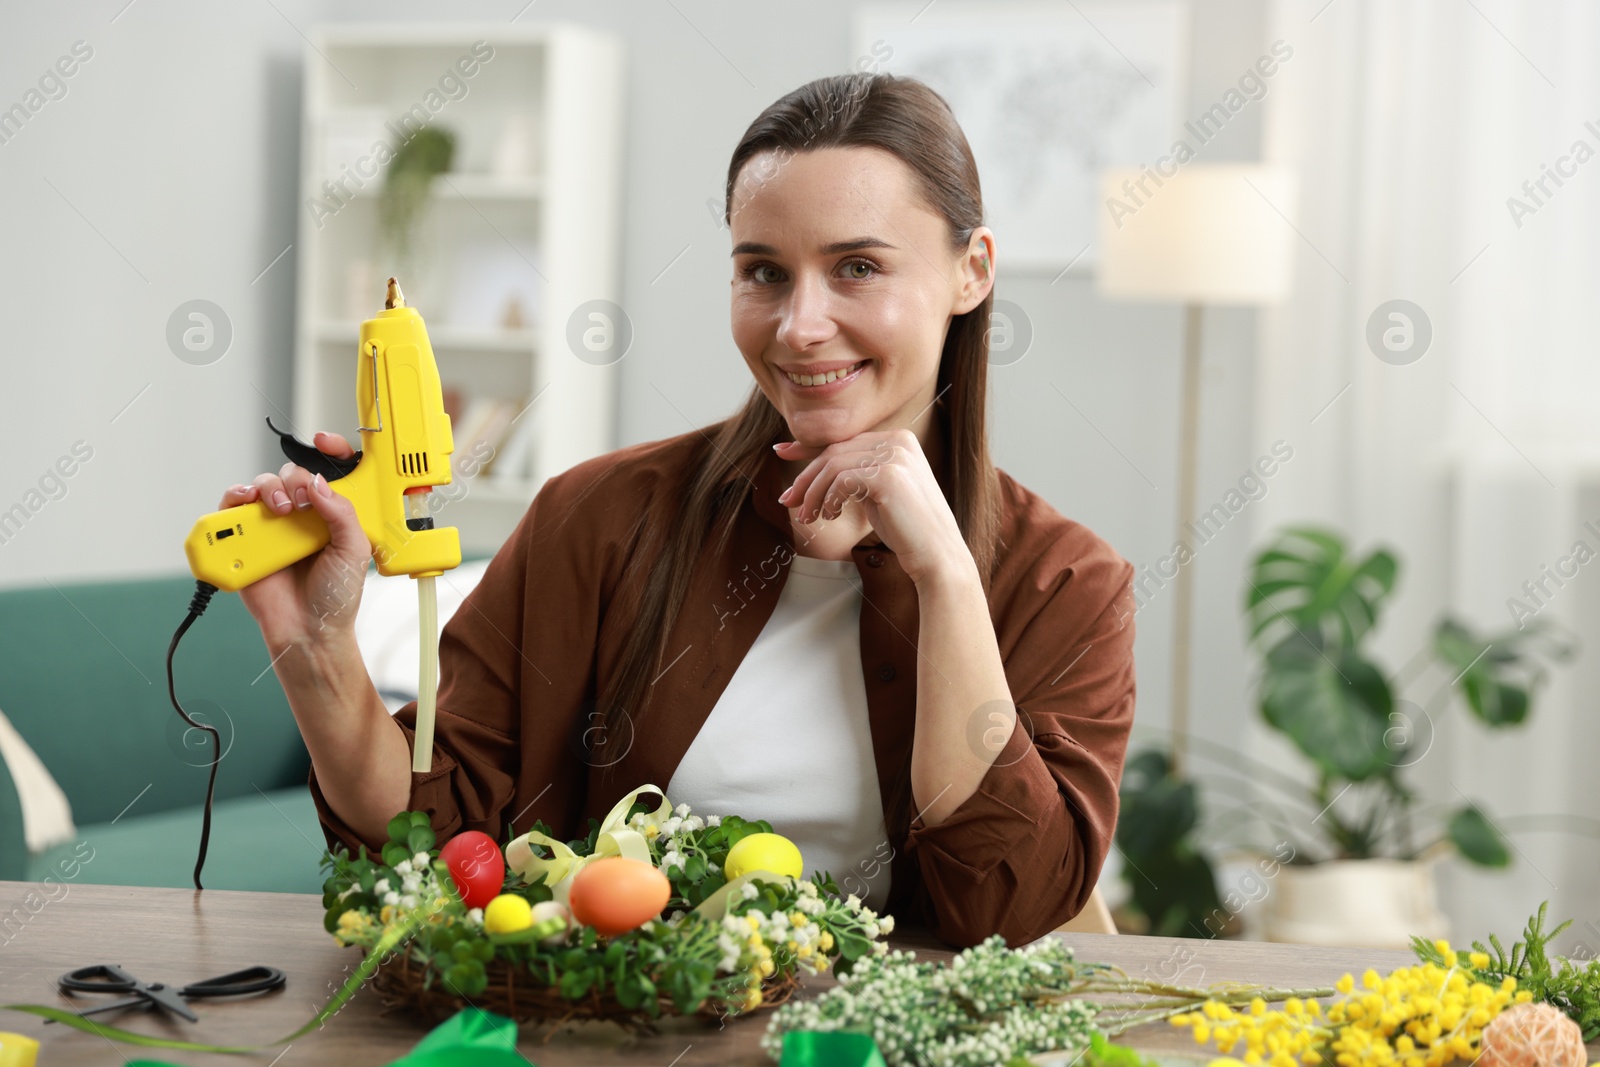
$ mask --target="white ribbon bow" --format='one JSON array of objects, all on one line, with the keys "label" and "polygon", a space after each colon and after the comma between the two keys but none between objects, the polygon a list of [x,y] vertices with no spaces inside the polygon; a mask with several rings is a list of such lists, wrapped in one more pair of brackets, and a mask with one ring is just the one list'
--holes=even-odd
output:
[{"label": "white ribbon bow", "polygon": [[[541,833],[530,831],[508,843],[504,851],[506,864],[529,884],[544,876],[556,900],[566,906],[572,879],[588,863],[604,857],[620,855],[652,864],[647,837],[627,825],[627,814],[641,794],[652,793],[661,797],[661,803],[654,812],[646,816],[646,822],[659,826],[671,815],[672,807],[661,788],[646,784],[625,795],[610,811],[600,825],[593,854],[580,856],[566,844]],[[533,853],[532,844],[544,846],[552,852],[552,858],[543,858]]]}]

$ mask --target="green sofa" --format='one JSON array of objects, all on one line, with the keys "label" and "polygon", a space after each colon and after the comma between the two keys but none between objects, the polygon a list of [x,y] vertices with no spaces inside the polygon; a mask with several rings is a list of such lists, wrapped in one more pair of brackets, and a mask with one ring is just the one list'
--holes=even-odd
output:
[{"label": "green sofa", "polygon": [[[186,615],[195,580],[184,577],[50,585],[0,590],[0,621],[5,637],[0,656],[0,708],[68,795],[78,832],[75,840],[30,857],[15,784],[0,762],[0,879],[191,887],[211,753],[209,734],[187,727],[172,707],[167,693],[166,655],[173,633]],[[306,785],[310,761],[256,625],[235,594],[218,593],[178,646],[174,669],[177,695],[191,715],[224,725],[209,851],[201,881],[208,888],[320,893],[319,858],[326,844]]]}]

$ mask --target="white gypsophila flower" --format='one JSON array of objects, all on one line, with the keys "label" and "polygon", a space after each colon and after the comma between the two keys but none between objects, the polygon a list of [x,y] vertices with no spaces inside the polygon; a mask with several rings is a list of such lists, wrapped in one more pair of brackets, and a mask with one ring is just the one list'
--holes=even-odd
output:
[{"label": "white gypsophila flower", "polygon": [[417,904],[417,896],[408,893],[400,896],[398,903],[401,908],[407,910],[415,908]]},{"label": "white gypsophila flower", "polygon": [[408,858],[395,865],[393,869],[396,874],[402,875],[412,873],[413,867],[410,859]]},{"label": "white gypsophila flower", "polygon": [[413,856],[411,861],[414,870],[418,871],[422,871],[430,869],[430,858],[427,852],[423,851],[418,851]]},{"label": "white gypsophila flower", "polygon": [[387,878],[381,878],[376,880],[373,891],[376,896],[382,897],[390,891],[391,885]]},{"label": "white gypsophila flower", "polygon": [[408,875],[403,878],[401,887],[403,892],[414,894],[420,892],[422,879],[419,875],[414,873]]},{"label": "white gypsophila flower", "polygon": [[715,815],[709,815],[704,817],[704,823],[707,828],[714,828],[720,826],[721,816]]},{"label": "white gypsophila flower", "polygon": [[471,923],[477,925],[481,925],[483,920],[483,909],[479,908],[471,908],[466,914],[466,919]]},{"label": "white gypsophila flower", "polygon": [[686,831],[700,831],[704,826],[704,820],[698,816],[691,815],[684,818],[683,829]]},{"label": "white gypsophila flower", "polygon": [[359,884],[353,884],[339,894],[337,899],[343,901],[360,889]]},{"label": "white gypsophila flower", "polygon": [[673,849],[667,852],[663,857],[659,869],[664,873],[668,873],[673,866],[684,866],[684,861],[682,856],[677,850]]},{"label": "white gypsophila flower", "polygon": [[745,882],[741,888],[741,894],[745,900],[753,900],[759,895],[759,891],[753,882]]},{"label": "white gypsophila flower", "polygon": [[685,817],[689,815],[690,807],[687,803],[680,803],[673,809],[676,815],[680,817]]},{"label": "white gypsophila flower", "polygon": [[885,914],[879,921],[879,929],[884,936],[892,933],[894,928],[894,916]]},{"label": "white gypsophila flower", "polygon": [[678,833],[681,829],[683,820],[680,817],[674,816],[668,818],[660,827],[661,836],[664,838],[672,836]]},{"label": "white gypsophila flower", "polygon": [[807,881],[799,884],[798,889],[798,893],[802,896],[814,898],[818,896],[818,889],[814,882]]},{"label": "white gypsophila flower", "polygon": [[394,891],[389,891],[381,898],[384,905],[393,905],[398,906],[400,902],[401,898],[399,893]]},{"label": "white gypsophila flower", "polygon": [[855,894],[852,893],[847,896],[846,902],[848,906],[854,909],[860,908],[861,904],[861,898]]}]

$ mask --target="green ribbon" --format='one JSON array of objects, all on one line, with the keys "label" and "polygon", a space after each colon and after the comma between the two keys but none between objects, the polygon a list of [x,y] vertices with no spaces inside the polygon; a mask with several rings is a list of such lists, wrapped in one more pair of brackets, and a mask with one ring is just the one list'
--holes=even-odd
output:
[{"label": "green ribbon", "polygon": [[886,1067],[885,1061],[873,1038],[867,1034],[841,1031],[798,1031],[786,1031],[783,1039],[780,1067]]},{"label": "green ribbon", "polygon": [[517,1051],[518,1024],[508,1017],[474,1008],[466,1008],[440,1025],[423,1038],[411,1052],[389,1067],[477,1067],[535,1067]]}]

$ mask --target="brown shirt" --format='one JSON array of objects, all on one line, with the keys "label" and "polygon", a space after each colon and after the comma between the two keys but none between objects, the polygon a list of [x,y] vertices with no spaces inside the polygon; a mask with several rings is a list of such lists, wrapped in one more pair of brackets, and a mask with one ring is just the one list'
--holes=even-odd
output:
[{"label": "brown shirt", "polygon": [[[793,550],[789,515],[776,498],[789,485],[779,458],[767,457],[721,559],[708,552],[699,560],[648,704],[602,750],[607,766],[594,766],[584,734],[598,726],[594,697],[617,666],[630,620],[608,611],[626,562],[626,535],[644,508],[652,521],[669,522],[701,431],[613,451],[549,479],[440,636],[440,673],[433,768],[413,775],[409,809],[427,811],[441,840],[464,829],[481,830],[501,842],[542,819],[559,839],[581,838],[627,790],[648,783],[664,788],[776,604]],[[988,600],[1017,717],[1015,728],[974,794],[936,827],[907,816],[908,832],[891,841],[889,914],[929,927],[949,945],[969,946],[998,931],[1012,945],[1034,940],[1076,914],[1088,900],[1111,844],[1118,807],[1117,790],[1134,709],[1132,566],[1087,528],[1067,519],[1002,471],[1000,545]],[[910,763],[916,709],[918,598],[893,551],[870,536],[851,551],[861,578],[860,648],[876,768],[888,811],[889,785]],[[357,848],[361,838],[328,807],[313,770],[309,785],[331,847]],[[417,704],[412,701],[394,716],[411,744]],[[968,736],[981,737],[986,721],[976,721]],[[760,810],[725,813],[761,819]]]}]

